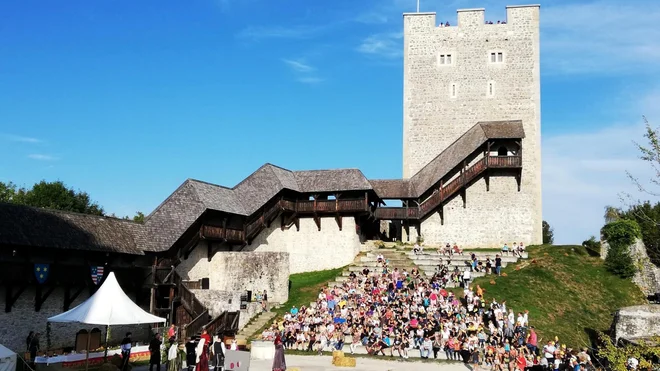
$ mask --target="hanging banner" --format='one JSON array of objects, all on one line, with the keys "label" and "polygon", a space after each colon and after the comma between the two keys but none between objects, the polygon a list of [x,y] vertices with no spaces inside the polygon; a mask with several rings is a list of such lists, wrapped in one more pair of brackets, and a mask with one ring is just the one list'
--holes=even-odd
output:
[{"label": "hanging banner", "polygon": [[91,269],[91,274],[92,280],[95,285],[97,285],[102,281],[104,274],[104,267],[102,266],[92,266]]},{"label": "hanging banner", "polygon": [[42,284],[47,280],[49,272],[49,264],[35,264],[34,266],[34,270],[36,278],[39,284]]}]

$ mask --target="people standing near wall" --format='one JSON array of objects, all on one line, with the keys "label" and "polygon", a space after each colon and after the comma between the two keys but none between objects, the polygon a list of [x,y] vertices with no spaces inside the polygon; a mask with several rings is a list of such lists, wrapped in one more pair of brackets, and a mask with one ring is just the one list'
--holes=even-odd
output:
[{"label": "people standing near wall", "polygon": [[122,361],[121,366],[121,371],[126,371],[128,366],[131,352],[132,344],[132,338],[131,340],[132,332],[127,332],[124,339],[122,341],[120,346],[121,352]]},{"label": "people standing near wall", "polygon": [[224,369],[225,351],[226,350],[225,345],[222,341],[221,336],[216,336],[212,349],[214,364],[215,366],[214,371],[221,371]]},{"label": "people standing near wall", "polygon": [[161,347],[162,343],[161,336],[158,332],[151,341],[149,345],[150,357],[149,367],[149,371],[153,371],[153,366],[156,366],[157,371],[161,371]]},{"label": "people standing near wall", "polygon": [[262,307],[263,312],[267,312],[268,310],[268,299],[267,292],[268,291],[264,290],[262,298],[262,303],[261,301]]},{"label": "people standing near wall", "polygon": [[275,354],[272,367],[272,371],[286,371],[286,363],[284,353],[284,348],[282,340],[279,334],[278,334],[274,341],[275,349]]}]

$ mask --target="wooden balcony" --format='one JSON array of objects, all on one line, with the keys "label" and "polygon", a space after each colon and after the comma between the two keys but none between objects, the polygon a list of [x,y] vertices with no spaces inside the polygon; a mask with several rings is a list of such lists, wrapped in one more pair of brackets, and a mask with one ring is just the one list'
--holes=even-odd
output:
[{"label": "wooden balcony", "polygon": [[223,241],[234,242],[241,242],[245,241],[245,233],[243,230],[227,228],[219,227],[217,226],[203,225],[200,230],[200,236],[202,239]]},{"label": "wooden balcony", "polygon": [[520,156],[488,156],[487,167],[492,168],[522,168],[522,160]]},{"label": "wooden balcony", "polygon": [[297,200],[293,201],[289,200],[281,200],[280,204],[283,210],[294,212],[301,214],[328,214],[347,213],[366,212],[368,209],[368,201],[366,197],[365,198],[355,199],[316,200]]},{"label": "wooden balcony", "polygon": [[510,168],[514,169],[522,167],[521,156],[485,156],[463,171],[459,175],[439,189],[417,207],[386,207],[376,209],[375,213],[376,219],[387,220],[402,220],[421,219],[427,215],[466,186],[489,168]]},{"label": "wooden balcony", "polygon": [[375,215],[377,219],[392,220],[398,220],[419,219],[419,208],[417,206],[408,208],[404,207],[380,207],[375,210]]}]

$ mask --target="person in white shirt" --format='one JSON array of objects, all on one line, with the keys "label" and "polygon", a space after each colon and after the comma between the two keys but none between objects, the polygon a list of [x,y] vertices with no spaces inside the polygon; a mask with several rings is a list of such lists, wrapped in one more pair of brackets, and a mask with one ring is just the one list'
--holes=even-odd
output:
[{"label": "person in white shirt", "polygon": [[469,269],[466,269],[463,273],[463,278],[465,287],[468,287],[471,279],[471,273]]}]

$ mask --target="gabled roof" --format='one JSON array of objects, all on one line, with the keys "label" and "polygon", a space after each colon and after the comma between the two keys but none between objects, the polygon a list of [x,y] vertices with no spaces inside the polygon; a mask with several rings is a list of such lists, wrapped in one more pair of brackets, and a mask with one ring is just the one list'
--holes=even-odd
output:
[{"label": "gabled roof", "polygon": [[38,208],[6,203],[0,203],[0,245],[23,247],[31,247],[52,248],[68,250],[83,250],[141,255],[144,253],[138,245],[137,241],[142,225],[134,222],[115,218]]},{"label": "gabled roof", "polygon": [[479,122],[471,128],[409,179],[414,189],[414,197],[418,197],[427,191],[445,175],[490,139],[515,139],[524,138],[525,134],[522,125],[522,121],[518,120],[514,121],[499,121]]},{"label": "gabled roof", "polygon": [[144,225],[119,219],[33,208],[8,204],[0,204],[0,244],[23,246],[33,246],[139,254],[145,251],[165,251],[172,247],[181,236],[209,209],[244,216],[252,215],[281,191],[286,190],[303,193],[320,193],[350,191],[375,191],[380,198],[415,198],[419,197],[462,161],[477,150],[489,139],[516,139],[525,137],[521,121],[495,121],[477,123],[418,172],[409,179],[375,180],[369,181],[359,169],[292,171],[266,163],[233,188],[229,188],[192,179],[188,179],[180,186],[146,218]]}]

